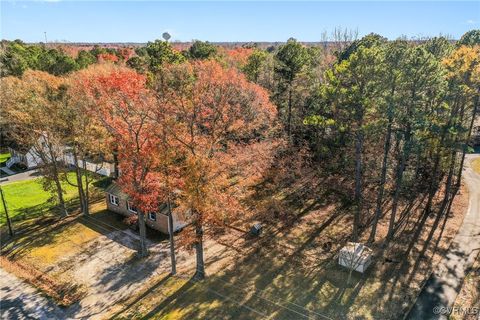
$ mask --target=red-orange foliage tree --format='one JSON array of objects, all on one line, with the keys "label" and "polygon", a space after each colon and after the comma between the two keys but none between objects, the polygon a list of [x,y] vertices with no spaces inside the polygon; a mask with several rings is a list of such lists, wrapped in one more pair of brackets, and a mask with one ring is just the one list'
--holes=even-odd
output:
[{"label": "red-orange foliage tree", "polygon": [[219,56],[221,56],[223,61],[225,61],[227,67],[232,67],[236,68],[241,69],[247,64],[249,56],[255,51],[251,48],[242,48],[226,49],[220,46],[219,51]]},{"label": "red-orange foliage tree", "polygon": [[108,62],[115,63],[119,61],[119,59],[116,55],[108,53],[102,53],[98,55],[97,59],[99,63],[103,63]]},{"label": "red-orange foliage tree", "polygon": [[271,163],[273,151],[275,145],[269,135],[273,128],[277,113],[275,106],[270,103],[267,92],[260,87],[247,81],[244,75],[233,69],[225,69],[215,61],[202,61],[189,64],[174,65],[166,67],[159,83],[157,83],[158,107],[154,108],[156,112],[156,121],[167,130],[167,135],[182,153],[182,158],[179,166],[182,179],[181,191],[176,199],[177,204],[186,212],[192,229],[187,240],[196,248],[196,279],[202,279],[205,275],[203,252],[203,234],[206,228],[220,230],[234,221],[247,215],[249,211],[243,201],[251,192],[251,186],[261,177],[262,173]]},{"label": "red-orange foliage tree", "polygon": [[123,191],[127,193],[137,209],[140,238],[139,255],[143,257],[148,255],[146,240],[145,213],[157,211],[162,189],[158,187],[163,181],[161,174],[156,169],[159,165],[158,138],[155,132],[155,125],[149,119],[149,111],[154,104],[152,96],[146,87],[146,78],[130,69],[111,66],[102,66],[88,69],[79,73],[77,77],[77,87],[83,91],[91,106],[91,113],[100,120],[110,133],[116,146],[121,174],[118,181]]}]

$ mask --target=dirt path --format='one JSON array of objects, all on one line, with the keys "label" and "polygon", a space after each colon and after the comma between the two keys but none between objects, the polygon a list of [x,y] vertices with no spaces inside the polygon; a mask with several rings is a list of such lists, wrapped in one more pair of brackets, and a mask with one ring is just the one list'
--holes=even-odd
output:
[{"label": "dirt path", "polygon": [[52,302],[40,294],[37,290],[21,280],[0,268],[0,319],[64,319],[65,315],[63,311]]},{"label": "dirt path", "polygon": [[467,270],[473,263],[480,249],[480,175],[476,174],[469,166],[470,162],[480,155],[467,155],[466,162],[467,166],[464,170],[463,177],[469,191],[470,198],[468,211],[459,232],[453,240],[445,257],[438,266],[436,272],[433,273],[422,290],[413,308],[407,318],[412,319],[426,320],[431,319],[447,319],[451,309],[460,290]]}]

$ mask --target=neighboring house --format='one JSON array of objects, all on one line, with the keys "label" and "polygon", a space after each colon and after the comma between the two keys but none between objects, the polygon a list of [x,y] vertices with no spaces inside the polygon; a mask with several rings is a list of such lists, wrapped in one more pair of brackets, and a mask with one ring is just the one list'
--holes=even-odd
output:
[{"label": "neighboring house", "polygon": [[[15,164],[19,164],[24,166],[28,169],[32,169],[38,167],[43,163],[42,159],[38,155],[39,153],[35,146],[29,147],[24,147],[17,146],[13,147],[9,147],[9,151],[12,157],[6,163],[8,169]],[[88,160],[79,159],[78,164],[80,168],[84,168],[89,171],[97,173],[104,176],[112,176],[114,173],[114,164],[107,162],[101,162],[99,163]],[[68,147],[62,146],[59,153],[63,154],[61,158],[57,158],[57,161],[62,162],[67,165],[74,166],[76,165],[73,157]],[[37,148],[46,148],[46,142],[43,136],[38,139]]]},{"label": "neighboring house", "polygon": [[480,112],[478,112],[475,120],[472,132],[472,143],[474,147],[479,146],[480,146]]},{"label": "neighboring house", "polygon": [[[138,213],[137,211],[130,201],[128,195],[122,191],[120,187],[117,183],[113,182],[106,190],[106,196],[107,206],[109,210],[118,213],[127,217]],[[168,227],[168,213],[166,205],[162,205],[159,212],[152,212],[145,214],[146,224],[150,227],[163,233],[169,234]],[[186,224],[178,214],[174,211],[172,212],[173,224],[173,228],[174,232],[179,230],[185,226]]]},{"label": "neighboring house", "polygon": [[[84,168],[89,171],[94,172],[101,175],[111,177],[114,173],[114,164],[109,162],[99,162],[99,163],[87,160],[79,159],[78,164],[80,168]],[[66,151],[63,161],[67,164],[74,166],[76,165],[74,159],[73,155],[67,152]]]},{"label": "neighboring house", "polygon": [[29,169],[35,168],[43,162],[41,160],[34,151],[28,148],[17,147],[13,148],[9,147],[8,150],[11,155],[10,159],[6,162],[6,166],[9,168],[15,164],[19,164]]}]

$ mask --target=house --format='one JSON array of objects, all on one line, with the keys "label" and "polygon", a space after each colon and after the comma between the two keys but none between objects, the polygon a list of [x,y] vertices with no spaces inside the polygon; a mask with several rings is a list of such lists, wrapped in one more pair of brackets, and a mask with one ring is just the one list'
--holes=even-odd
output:
[{"label": "house", "polygon": [[41,160],[35,152],[33,152],[32,148],[16,147],[15,148],[9,147],[8,150],[11,156],[9,160],[6,162],[6,166],[9,168],[16,164],[18,164],[28,169],[32,169],[38,167],[42,162]]},{"label": "house", "polygon": [[[18,164],[28,169],[32,169],[42,165],[43,162],[39,155],[43,150],[39,150],[36,148],[46,148],[46,137],[41,136],[35,146],[28,147],[16,146],[8,148],[11,155],[11,158],[7,161],[6,166],[9,168],[16,164]],[[115,171],[113,163],[102,161],[97,162],[87,159],[78,159],[78,166],[92,172],[105,176],[112,176]],[[72,154],[68,146],[60,146],[57,150],[58,153],[63,155],[55,160],[61,162],[65,165],[74,166],[76,165]]]},{"label": "house", "polygon": [[[137,214],[137,210],[129,200],[128,195],[122,191],[121,187],[117,183],[113,182],[106,190],[106,196],[107,206],[109,210],[120,214],[126,217]],[[169,234],[168,227],[168,213],[166,205],[162,205],[159,212],[151,212],[145,215],[146,223],[150,228],[154,229],[166,234]],[[172,212],[173,224],[173,228],[174,232],[179,230],[185,226],[186,224],[179,215],[179,214],[174,211]]]},{"label": "house", "polygon": [[[109,177],[113,176],[115,171],[114,164],[109,162],[103,161],[93,161],[89,159],[78,159],[78,165],[80,168],[84,168],[89,171],[105,176]],[[75,162],[74,158],[72,154],[66,150],[63,157],[63,162],[73,167],[75,166]]]}]

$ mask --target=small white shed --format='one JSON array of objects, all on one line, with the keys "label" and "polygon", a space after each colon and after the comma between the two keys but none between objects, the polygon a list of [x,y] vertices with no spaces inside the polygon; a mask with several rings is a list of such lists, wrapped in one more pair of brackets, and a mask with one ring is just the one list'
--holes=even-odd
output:
[{"label": "small white shed", "polygon": [[340,250],[338,263],[343,266],[354,270],[362,273],[366,271],[369,265],[371,264],[372,250],[361,243],[349,242]]}]

